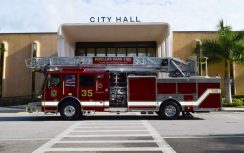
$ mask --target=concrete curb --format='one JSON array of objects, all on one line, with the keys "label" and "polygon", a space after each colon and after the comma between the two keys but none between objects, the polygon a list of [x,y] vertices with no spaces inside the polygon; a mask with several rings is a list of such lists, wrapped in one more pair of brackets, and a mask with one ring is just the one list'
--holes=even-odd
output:
[{"label": "concrete curb", "polygon": [[244,108],[228,107],[222,107],[222,111],[227,112],[244,112]]}]

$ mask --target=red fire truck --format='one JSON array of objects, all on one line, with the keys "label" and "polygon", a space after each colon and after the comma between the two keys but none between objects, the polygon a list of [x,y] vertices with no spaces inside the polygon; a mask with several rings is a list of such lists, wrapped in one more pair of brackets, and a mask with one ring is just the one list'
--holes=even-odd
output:
[{"label": "red fire truck", "polygon": [[92,112],[139,112],[150,113],[154,112],[166,119],[173,119],[179,117],[180,113],[208,111],[221,110],[221,101],[220,78],[197,76],[196,62],[190,58],[187,63],[176,58],[140,57],[39,57],[26,60],[27,67],[44,74],[45,78],[41,92],[41,96],[42,102],[29,105],[28,110],[33,111],[33,105],[40,108],[42,112],[60,113],[62,118],[70,120],[77,119],[82,115]]}]

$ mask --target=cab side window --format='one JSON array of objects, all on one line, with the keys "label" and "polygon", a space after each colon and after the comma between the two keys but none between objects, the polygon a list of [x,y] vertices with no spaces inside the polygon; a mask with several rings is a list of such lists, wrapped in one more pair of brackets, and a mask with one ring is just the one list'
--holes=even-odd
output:
[{"label": "cab side window", "polygon": [[48,80],[48,87],[60,86],[61,84],[61,76],[60,75],[56,75],[53,74],[48,76],[49,77]]},{"label": "cab side window", "polygon": [[94,85],[94,76],[92,75],[80,75],[79,78],[79,82],[80,86],[87,87],[93,87]]}]

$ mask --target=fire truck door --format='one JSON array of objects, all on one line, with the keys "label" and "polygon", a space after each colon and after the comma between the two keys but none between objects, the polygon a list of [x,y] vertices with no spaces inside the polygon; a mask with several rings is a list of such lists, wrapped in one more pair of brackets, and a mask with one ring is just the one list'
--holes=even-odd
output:
[{"label": "fire truck door", "polygon": [[77,97],[77,75],[75,74],[67,74],[64,76],[63,89],[63,95],[66,96],[72,96]]},{"label": "fire truck door", "polygon": [[80,101],[90,103],[90,102],[94,102],[95,101],[94,97],[95,99],[95,90],[94,92],[95,85],[95,81],[94,77],[96,77],[92,74],[80,74],[79,77],[79,83],[78,94],[79,94],[78,96]]},{"label": "fire truck door", "polygon": [[108,100],[108,94],[109,93],[105,92],[106,85],[104,80],[106,76],[103,75],[105,74],[97,74],[95,77],[95,81],[94,96],[95,101],[97,101],[96,104],[96,106],[103,106],[104,103],[103,103],[107,98]]},{"label": "fire truck door", "polygon": [[45,86],[45,92],[44,97],[45,101],[58,101],[62,99],[63,97],[63,79],[62,75],[56,74],[49,74],[47,80],[47,82]]}]

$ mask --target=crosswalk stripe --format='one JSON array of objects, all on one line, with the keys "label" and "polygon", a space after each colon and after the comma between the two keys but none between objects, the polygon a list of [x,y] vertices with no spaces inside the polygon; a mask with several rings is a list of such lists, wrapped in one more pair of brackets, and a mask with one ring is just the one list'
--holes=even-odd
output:
[{"label": "crosswalk stripe", "polygon": [[156,141],[154,140],[105,140],[107,141],[102,140],[98,141],[97,140],[95,141],[58,141],[55,143],[151,143]]},{"label": "crosswalk stripe", "polygon": [[142,120],[142,121],[147,128],[153,138],[161,149],[163,153],[176,153],[176,151],[164,140],[161,136],[152,126],[148,121],[144,120]]},{"label": "crosswalk stripe", "polygon": [[81,132],[88,133],[103,132],[144,132],[148,130],[144,129],[146,130],[132,130],[124,129],[121,129],[117,130],[75,130],[72,132],[79,132],[83,133]]},{"label": "crosswalk stripe", "polygon": [[56,151],[60,152],[69,151],[109,151],[107,152],[114,151],[160,151],[160,148],[156,147],[132,147],[128,148],[49,148],[45,151]]},{"label": "crosswalk stripe", "polygon": [[64,137],[141,137],[152,136],[149,134],[119,134],[121,135],[117,134],[116,135],[114,134],[108,134],[106,135],[67,135]]}]

